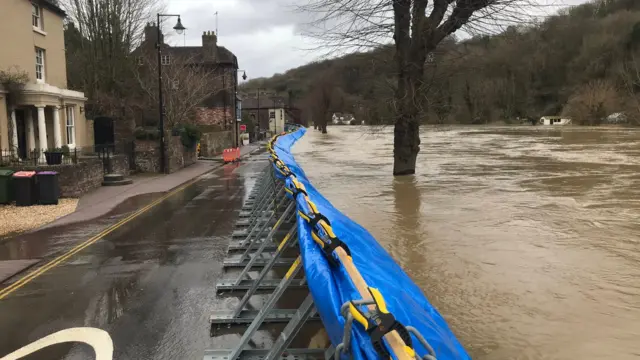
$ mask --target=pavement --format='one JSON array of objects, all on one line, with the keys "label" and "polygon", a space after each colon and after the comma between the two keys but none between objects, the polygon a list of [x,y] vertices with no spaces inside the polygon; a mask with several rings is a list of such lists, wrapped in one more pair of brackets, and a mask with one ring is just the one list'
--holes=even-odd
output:
[{"label": "pavement", "polygon": [[[108,331],[114,342],[114,359],[201,359],[204,350],[224,340],[209,337],[209,318],[212,308],[231,306],[227,302],[217,299],[214,285],[222,271],[222,263],[235,221],[244,201],[254,184],[256,175],[268,163],[265,153],[244,160],[238,164],[227,164],[209,172],[214,167],[208,164],[196,165],[175,174],[138,182],[123,192],[109,194],[110,188],[93,193],[78,211],[87,213],[72,220],[66,219],[53,226],[17,236],[0,244],[0,260],[17,261],[43,259],[28,272],[15,276],[0,286],[0,357],[58,330],[80,326],[96,327]],[[94,359],[93,351],[82,345],[60,344],[42,350],[27,358],[32,359]],[[167,193],[158,194],[200,174],[199,178]],[[239,339],[239,334],[231,334],[224,341]]]},{"label": "pavement", "polygon": [[[131,176],[133,183],[129,185],[119,186],[103,186],[87,194],[80,198],[75,212],[46,225],[42,228],[49,228],[93,219],[106,214],[127,200],[136,196],[145,194],[166,192],[182,184],[223,165],[222,160],[198,160],[196,163],[171,174],[164,175],[156,174],[142,174]],[[241,157],[248,155],[263,148],[262,143],[255,143],[241,147]]]}]

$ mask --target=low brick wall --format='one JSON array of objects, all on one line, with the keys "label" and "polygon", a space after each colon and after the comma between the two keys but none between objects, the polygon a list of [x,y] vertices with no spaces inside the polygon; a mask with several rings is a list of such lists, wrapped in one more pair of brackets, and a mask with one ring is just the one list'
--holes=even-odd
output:
[{"label": "low brick wall", "polygon": [[55,171],[59,173],[58,177],[61,197],[69,197],[76,198],[80,197],[86,193],[101,186],[103,179],[103,161],[98,158],[79,158],[79,164],[44,166],[32,166],[10,167],[11,170],[18,171]]},{"label": "low brick wall", "polygon": [[204,133],[200,141],[201,149],[199,154],[203,157],[214,157],[217,155],[221,154],[224,149],[232,147],[234,143],[233,138],[233,131],[222,131],[216,132]]},{"label": "low brick wall", "polygon": [[[167,172],[172,173],[195,163],[197,159],[195,149],[189,150],[184,147],[179,136],[168,136],[166,140],[167,149],[166,150],[167,155],[165,160],[167,164]],[[158,141],[140,140],[135,140],[135,160],[136,170],[142,172],[160,172],[160,150]]]}]

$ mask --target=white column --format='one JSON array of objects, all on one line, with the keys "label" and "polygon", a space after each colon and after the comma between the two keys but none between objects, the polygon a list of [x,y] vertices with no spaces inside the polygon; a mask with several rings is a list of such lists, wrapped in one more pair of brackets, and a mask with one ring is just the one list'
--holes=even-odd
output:
[{"label": "white column", "polygon": [[41,152],[47,149],[47,137],[46,133],[45,112],[45,106],[37,106],[38,120],[38,128],[39,148]]},{"label": "white column", "polygon": [[60,110],[60,106],[54,106],[53,109],[53,123],[54,143],[54,147],[59,148],[62,146],[61,133],[60,115],[59,114]]},{"label": "white column", "polygon": [[15,108],[11,110],[10,118],[12,131],[11,132],[12,144],[11,153],[17,156],[18,152],[18,136],[16,118]]},{"label": "white column", "polygon": [[37,148],[35,140],[35,129],[33,120],[33,116],[32,107],[28,107],[25,111],[25,116],[27,131],[27,144],[28,150],[32,151],[36,148]]}]

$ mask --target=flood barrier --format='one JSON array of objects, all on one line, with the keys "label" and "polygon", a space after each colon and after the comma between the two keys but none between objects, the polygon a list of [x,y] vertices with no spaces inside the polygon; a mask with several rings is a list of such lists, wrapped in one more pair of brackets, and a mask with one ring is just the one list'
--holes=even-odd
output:
[{"label": "flood barrier", "polygon": [[[211,317],[212,330],[233,324],[249,324],[239,342],[228,349],[207,350],[204,360],[269,359],[377,359],[382,358],[403,359],[466,359],[470,358],[449,328],[445,320],[429,302],[421,290],[368,232],[336,209],[312,185],[290,152],[291,147],[307,130],[299,129],[293,132],[276,135],[268,144],[268,155],[271,163],[262,173],[241,214],[223,265],[224,270],[238,269],[240,273],[217,283],[216,292],[240,291],[240,302],[231,310],[216,311]],[[305,325],[320,319],[331,343],[325,350],[290,346],[293,340]],[[268,349],[252,349],[253,338],[261,327],[273,323],[287,323]],[[292,288],[303,289],[307,295],[297,309],[278,308],[285,292]],[[249,310],[250,299],[258,294],[258,290],[270,291],[259,310]],[[278,266],[288,270],[279,278],[269,277]],[[293,252],[293,256],[285,257],[285,251]]]}]

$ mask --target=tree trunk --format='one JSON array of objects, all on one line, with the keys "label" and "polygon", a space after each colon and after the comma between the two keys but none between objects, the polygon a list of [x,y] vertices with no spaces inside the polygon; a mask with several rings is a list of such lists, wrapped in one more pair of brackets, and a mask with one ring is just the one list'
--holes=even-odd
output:
[{"label": "tree trunk", "polygon": [[[418,94],[423,79],[426,56],[428,46],[427,42],[424,16],[415,14],[424,14],[428,1],[419,1],[413,2],[414,9],[410,0],[398,0],[393,2],[394,20],[395,61],[398,73],[397,86],[394,98],[397,107],[396,112],[394,131],[394,167],[393,172],[394,176],[415,174],[417,155],[420,149],[419,128],[420,124],[421,100]],[[412,19],[412,10],[414,15]]]},{"label": "tree trunk", "polygon": [[324,122],[321,127],[321,130],[323,134],[327,134],[327,124],[328,123]]},{"label": "tree trunk", "polygon": [[417,155],[420,149],[419,127],[420,123],[417,114],[404,114],[405,108],[401,108],[394,127],[394,162],[393,175],[395,176],[415,174]]}]

